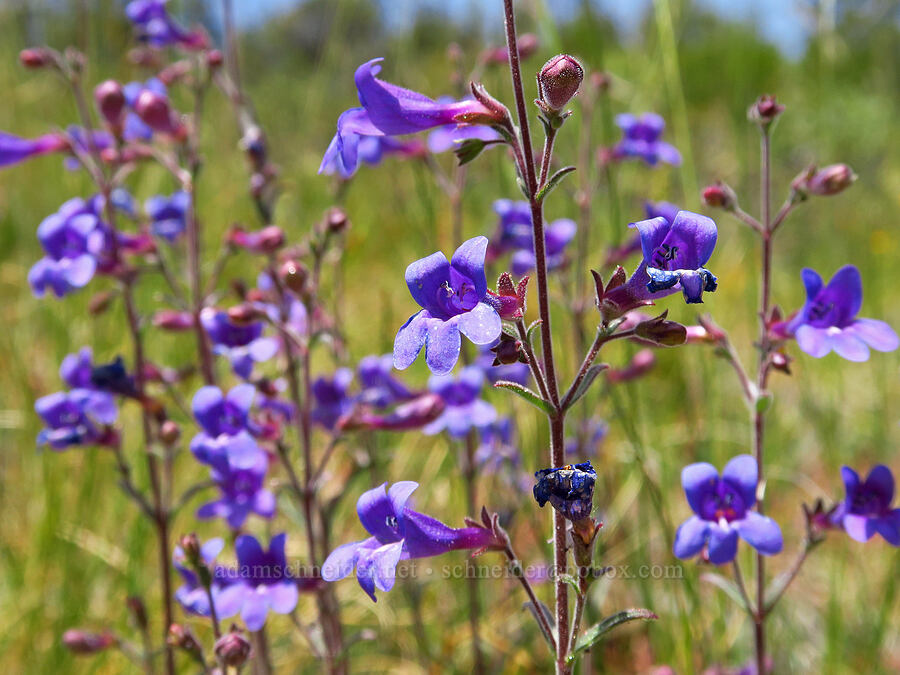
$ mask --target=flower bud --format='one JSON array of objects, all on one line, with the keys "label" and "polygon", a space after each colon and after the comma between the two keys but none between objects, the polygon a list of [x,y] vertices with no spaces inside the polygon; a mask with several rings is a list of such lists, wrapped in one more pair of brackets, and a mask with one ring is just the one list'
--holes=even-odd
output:
[{"label": "flower bud", "polygon": [[212,49],[207,52],[206,55],[207,66],[212,69],[220,67],[224,62],[224,55],[220,50],[216,49]]},{"label": "flower bud", "polygon": [[214,649],[215,654],[220,658],[224,665],[238,668],[244,664],[250,655],[251,649],[251,644],[236,625],[232,625],[230,631],[224,634],[215,642]]},{"label": "flower bud", "polygon": [[582,82],[584,75],[584,69],[572,56],[561,54],[547,61],[541,69],[538,76],[540,99],[549,109],[555,112],[561,111],[576,94]]},{"label": "flower bud", "polygon": [[612,84],[612,78],[608,73],[601,71],[593,72],[590,78],[591,85],[601,92],[607,92],[610,88]]},{"label": "flower bud", "polygon": [[748,119],[754,122],[762,128],[766,128],[774,122],[780,114],[784,111],[785,107],[777,102],[774,96],[767,95],[763,95],[752,104],[748,111]]},{"label": "flower bud", "polygon": [[704,188],[702,192],[702,199],[705,205],[716,208],[720,208],[727,211],[734,211],[737,205],[737,196],[733,189],[725,183],[721,181],[716,182]]},{"label": "flower bud", "polygon": [[173,121],[173,114],[168,99],[164,96],[145,88],[138,97],[134,105],[135,111],[142,121],[155,131],[165,133],[173,133],[178,129]]},{"label": "flower bud", "polygon": [[828,196],[838,194],[847,188],[855,181],[857,177],[850,167],[845,164],[833,164],[825,167],[814,173],[807,183],[808,192],[815,195],[824,196]]},{"label": "flower bud", "polygon": [[192,567],[205,564],[202,562],[201,547],[198,537],[195,533],[191,533],[182,536],[179,543],[184,554],[185,558]]},{"label": "flower bud", "polygon": [[309,274],[305,266],[300,262],[293,260],[287,260],[281,267],[279,271],[279,276],[286,287],[298,295],[303,294],[305,289]]},{"label": "flower bud", "polygon": [[512,277],[508,272],[504,272],[498,277],[497,292],[488,291],[488,303],[494,307],[502,319],[511,320],[524,317],[526,309],[527,286],[530,278],[525,275],[515,286]]},{"label": "flower bud", "polygon": [[100,633],[93,633],[77,629],[72,629],[65,631],[62,637],[62,643],[68,650],[76,654],[94,654],[105,650],[113,646],[117,643],[115,636],[108,632]]},{"label": "flower bud", "polygon": [[106,290],[96,293],[90,300],[88,304],[88,311],[93,317],[104,313],[110,306],[116,296],[115,292]]},{"label": "flower bud", "polygon": [[256,231],[248,232],[239,227],[233,228],[227,237],[229,242],[251,253],[260,254],[270,254],[275,252],[285,244],[285,236],[283,231],[279,226],[271,225]]},{"label": "flower bud", "polygon": [[339,207],[333,207],[327,212],[325,220],[328,231],[333,234],[338,234],[349,228],[349,220],[345,211]]},{"label": "flower bud", "polygon": [[177,624],[173,623],[170,627],[166,641],[168,645],[181,649],[197,657],[202,656],[202,648],[190,628],[181,624]]},{"label": "flower bud", "polygon": [[99,111],[104,120],[111,126],[116,127],[121,123],[126,103],[124,92],[122,86],[114,80],[106,80],[95,87],[94,92],[94,97]]},{"label": "flower bud", "polygon": [[491,351],[495,356],[492,366],[513,364],[520,361],[524,361],[524,356],[522,352],[522,342],[505,333],[501,333],[499,341],[497,345],[491,348]]},{"label": "flower bud", "polygon": [[165,330],[175,332],[187,331],[193,329],[194,325],[194,321],[193,317],[189,312],[185,312],[174,310],[159,310],[153,317],[152,322],[155,327]]},{"label": "flower bud", "polygon": [[228,319],[232,322],[239,325],[246,325],[258,320],[262,317],[260,310],[252,305],[248,304],[242,304],[231,307],[227,311]]},{"label": "flower bud", "polygon": [[126,604],[134,619],[139,628],[145,631],[149,624],[146,607],[142,599],[138,596],[128,596],[126,600]]},{"label": "flower bud", "polygon": [[177,442],[180,437],[181,431],[179,425],[172,420],[166,420],[160,427],[159,436],[161,441],[167,445],[170,446]]},{"label": "flower bud", "polygon": [[38,47],[23,49],[19,54],[19,59],[21,64],[25,67],[31,69],[36,69],[43,68],[54,63],[52,51],[46,48]]},{"label": "flower bud", "polygon": [[653,319],[639,323],[634,329],[634,336],[658,346],[677,346],[685,343],[687,334],[686,328],[677,322],[666,320],[667,312]]}]

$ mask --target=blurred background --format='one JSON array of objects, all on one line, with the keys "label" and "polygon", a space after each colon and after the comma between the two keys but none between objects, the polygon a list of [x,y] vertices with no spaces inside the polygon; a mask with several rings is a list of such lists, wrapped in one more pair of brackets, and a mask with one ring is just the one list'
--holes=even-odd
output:
[{"label": "blurred background", "polygon": [[[667,200],[713,216],[719,225],[719,245],[709,265],[721,284],[702,309],[728,330],[747,364],[754,358],[758,255],[751,232],[700,205],[699,188],[719,178],[734,186],[746,211],[758,213],[758,133],[746,120],[746,109],[759,94],[774,93],[787,108],[774,133],[773,200],[780,205],[791,179],[809,164],[849,163],[860,179],[843,195],[813,199],[798,208],[777,238],[774,300],[789,312],[802,304],[801,267],[814,267],[826,278],[847,262],[862,269],[865,293],[862,315],[900,325],[897,213],[900,201],[900,3],[883,0],[649,1],[522,0],[519,31],[536,33],[540,47],[524,64],[526,84],[547,58],[563,50],[580,58],[588,71],[611,74],[608,104],[593,115],[589,152],[583,152],[579,103],[558,140],[557,162],[571,165],[616,140],[611,113],[656,111],[670,123],[665,136],[685,155],[681,169],[618,166],[615,201],[599,171],[592,169],[591,266],[601,266],[608,246],[624,238],[627,223],[642,218],[643,200]],[[62,300],[32,298],[25,274],[41,253],[34,228],[69,197],[89,195],[88,178],[49,156],[0,173],[0,455],[0,666],[10,672],[124,672],[130,664],[119,654],[79,660],[60,647],[59,636],[70,626],[130,630],[123,598],[136,592],[157,608],[153,534],[117,488],[114,464],[98,450],[36,453],[34,399],[58,389],[59,360],[86,343],[104,359],[129,350],[123,327],[115,314],[93,318],[85,308],[95,287]],[[461,70],[468,73],[483,48],[502,45],[501,1],[351,0],[235,0],[243,82],[268,136],[284,189],[274,221],[296,240],[333,204],[342,203],[353,222],[341,268],[333,272],[352,359],[390,351],[395,331],[414,309],[402,279],[406,264],[435,250],[452,251],[449,204],[422,162],[388,159],[379,168],[364,166],[344,190],[316,172],[340,111],[357,104],[352,72],[364,60],[385,56],[383,78],[436,97],[456,90],[448,47],[458,44]],[[585,414],[605,420],[610,431],[587,455],[596,468],[601,560],[610,565],[674,565],[670,536],[689,511],[678,479],[683,464],[703,460],[719,465],[748,448],[748,419],[733,373],[705,346],[657,352],[655,369],[645,378],[614,387],[600,386],[584,401]],[[773,375],[774,404],[768,437],[769,509],[785,533],[785,552],[769,565],[774,575],[788,569],[805,533],[801,503],[843,497],[839,468],[846,463],[863,473],[880,461],[898,471],[899,355],[874,353],[868,364],[807,357],[793,346],[792,376]],[[898,553],[879,539],[863,546],[836,532],[817,550],[768,624],[777,672],[888,673],[900,671]],[[681,674],[746,663],[751,654],[751,624],[722,592],[698,578],[707,568],[688,560],[675,579],[604,579],[593,588],[587,622],[628,606],[650,606],[661,621],[616,631],[590,658],[594,671],[647,673],[664,664]],[[148,75],[125,58],[134,41],[120,1],[0,1],[0,129],[28,137],[75,121],[73,105],[55,77],[23,70],[16,55],[26,45],[77,46],[89,56],[88,81],[145,79]],[[338,587],[349,635],[363,638],[351,651],[355,672],[465,672],[470,668],[464,580],[403,580],[374,606],[351,579]],[[418,508],[460,526],[466,502],[455,446],[443,438],[413,434],[378,438],[372,474],[332,488],[341,501],[332,541],[353,541],[363,534],[354,514],[355,498],[374,481],[418,480]],[[233,115],[216,91],[208,103],[199,203],[209,252],[232,223],[256,223]],[[481,582],[487,658],[495,670],[526,672],[549,663],[519,591],[510,580]],[[487,473],[479,478],[479,500],[503,514],[526,565],[548,561],[548,515],[538,510],[527,490],[511,490]],[[464,206],[466,237],[494,231],[493,200],[519,197],[511,164],[498,152],[487,152],[472,165]],[[489,400],[515,417],[525,473],[546,465],[546,430],[534,410],[491,390]],[[269,630],[279,672],[317,668],[286,618],[274,617]],[[172,0],[170,10],[186,24],[201,22],[221,45],[222,13],[217,1]],[[149,342],[153,361],[176,364],[189,358],[190,340],[162,336]],[[130,188],[139,199],[174,189],[162,170],[136,173]],[[573,179],[548,201],[548,217],[578,217]],[[482,73],[489,92],[512,105],[508,72],[500,65]],[[302,556],[301,531],[288,504],[272,531],[288,530],[290,555]],[[661,303],[677,321],[694,324],[697,310],[674,296]],[[214,536],[216,524],[198,525],[187,508],[172,530]],[[638,347],[615,343],[602,358],[616,366],[625,365]],[[226,277],[255,279],[254,262],[245,256],[230,263]],[[563,348],[563,372],[570,378],[581,356]],[[158,289],[148,288],[141,297],[142,310],[151,312]],[[408,379],[424,384],[427,369],[417,362]],[[323,354],[315,366],[325,375],[338,366]],[[185,484],[199,468],[182,458]],[[559,344],[570,344],[564,320],[558,320]],[[553,589],[545,582],[537,590],[548,603]],[[437,563],[463,563],[462,552]],[[437,158],[450,171],[452,155]]]}]

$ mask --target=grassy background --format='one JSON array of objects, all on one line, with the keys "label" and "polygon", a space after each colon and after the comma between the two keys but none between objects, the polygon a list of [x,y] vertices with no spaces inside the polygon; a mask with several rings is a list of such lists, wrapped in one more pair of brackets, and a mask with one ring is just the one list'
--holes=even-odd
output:
[{"label": "grassy background", "polygon": [[[813,200],[799,209],[777,239],[774,300],[789,310],[803,301],[799,269],[811,265],[827,277],[847,261],[862,269],[866,294],[862,314],[900,325],[896,291],[900,170],[897,117],[900,56],[895,3],[867,3],[865,12],[843,11],[835,30],[817,33],[801,61],[789,63],[745,26],[724,23],[687,3],[661,1],[646,18],[637,41],[623,43],[603,17],[586,12],[571,23],[555,25],[542,2],[523,2],[522,28],[539,33],[542,49],[524,65],[528,74],[562,48],[615,76],[609,107],[613,112],[655,110],[671,121],[668,136],[690,159],[681,170],[623,165],[618,176],[621,222],[611,222],[607,188],[596,187],[590,260],[599,266],[607,243],[621,238],[627,222],[640,218],[643,199],[665,199],[700,210],[695,187],[720,177],[735,187],[748,211],[758,200],[758,137],[745,118],[746,106],[761,92],[775,93],[788,108],[775,133],[774,199],[779,203],[791,178],[809,163],[849,162],[860,178],[845,195]],[[119,654],[76,660],[59,646],[59,635],[70,626],[108,626],[130,633],[124,597],[137,592],[158,607],[153,535],[118,489],[112,459],[99,450],[35,453],[34,399],[59,388],[57,366],[64,355],[88,343],[101,359],[129,351],[118,309],[96,319],[85,312],[90,293],[109,284],[103,279],[63,301],[33,299],[24,278],[40,254],[34,228],[65,199],[90,193],[85,175],[63,171],[57,158],[42,158],[0,175],[0,398],[0,664],[10,672],[120,672],[129,666]],[[499,44],[502,27],[473,18],[463,27],[424,12],[407,33],[388,33],[372,7],[362,0],[333,0],[309,4],[242,37],[243,75],[281,167],[284,192],[274,221],[298,240],[336,197],[333,183],[314,174],[339,112],[355,103],[352,70],[368,57],[386,56],[384,78],[436,96],[450,90],[446,46],[456,40],[469,67],[484,43]],[[731,371],[702,346],[658,353],[658,367],[648,378],[610,390],[600,386],[583,404],[610,423],[610,436],[592,459],[598,470],[597,508],[605,522],[600,557],[605,564],[672,564],[668,530],[689,514],[679,485],[679,469],[690,461],[707,460],[720,465],[749,446],[747,416]],[[776,573],[788,567],[804,533],[800,502],[842,494],[838,468],[845,463],[864,471],[878,461],[898,469],[898,354],[875,354],[865,365],[798,355],[793,377],[773,376],[775,400],[768,445],[769,507],[785,532],[786,551],[768,566]],[[879,540],[862,546],[836,533],[818,550],[768,624],[778,672],[885,673],[900,669],[896,552]],[[447,202],[422,165],[389,160],[379,169],[364,167],[342,197],[353,223],[343,261],[341,297],[352,358],[389,351],[395,330],[413,309],[401,279],[406,263],[438,248],[451,249]],[[650,606],[662,619],[652,626],[622,629],[591,656],[596,669],[639,673],[661,663],[687,674],[712,664],[740,664],[750,656],[751,624],[722,593],[697,579],[704,569],[688,561],[682,579],[604,580],[593,588],[588,621],[626,606]],[[57,80],[19,68],[16,52],[39,37],[55,48],[76,43],[91,56],[90,81],[144,76],[122,59],[130,38],[116,3],[104,1],[55,10],[0,7],[0,129],[28,136],[73,121],[75,112]],[[373,630],[376,638],[353,646],[354,672],[467,670],[470,664],[463,581],[415,579],[400,583],[373,606],[352,580],[338,586],[349,636]],[[351,463],[353,444],[340,459],[330,490],[342,497],[332,539],[349,542],[363,533],[354,515],[355,497],[372,482],[418,479],[417,506],[458,525],[466,502],[455,448],[443,439],[412,434],[379,438],[373,470],[343,487],[342,467]],[[215,92],[210,99],[205,136],[206,167],[199,194],[208,252],[231,222],[255,223],[231,113]],[[710,264],[721,285],[703,308],[730,331],[747,364],[752,357],[758,256],[751,234],[717,213],[721,242]],[[549,662],[513,583],[482,582],[487,655],[494,667],[524,671]],[[549,559],[547,518],[526,493],[514,493],[486,475],[479,482],[479,497],[509,522],[519,554],[529,565]],[[518,195],[509,163],[496,151],[474,163],[464,205],[466,235],[489,234],[494,225],[491,201]],[[535,414],[497,391],[489,400],[516,416],[527,471],[546,465],[546,430]],[[276,662],[282,672],[316,668],[286,617],[271,617],[269,627]],[[254,533],[288,530],[290,555],[303,557],[301,528],[286,498],[274,525],[250,521]],[[177,365],[191,359],[191,341],[154,334],[148,343],[153,360]],[[130,183],[138,198],[173,189],[164,173],[146,167]],[[579,147],[579,108],[560,136],[558,162],[574,163]],[[575,216],[574,180],[550,198],[549,217]],[[507,73],[499,68],[483,77],[490,91],[511,102]],[[179,516],[173,532],[218,533],[214,524],[197,525],[188,508]],[[664,301],[674,319],[692,323],[696,311],[674,298]],[[254,260],[238,256],[226,276],[254,279]],[[203,474],[188,456],[179,461],[179,486]],[[150,283],[139,299],[144,312],[158,305],[161,289]],[[664,519],[652,506],[646,476],[662,488]],[[616,344],[602,358],[624,364],[635,348]],[[559,345],[570,344],[561,303],[556,304]],[[562,372],[570,376],[581,357],[563,349]],[[592,135],[609,141],[607,120],[599,118]],[[335,364],[321,352],[316,369],[328,373]],[[417,363],[408,378],[425,382],[425,366]],[[438,566],[463,562],[459,554],[434,561]],[[312,619],[312,605],[303,600],[300,615]],[[549,603],[552,591],[547,583],[538,590]],[[205,638],[205,625],[189,620]]]}]

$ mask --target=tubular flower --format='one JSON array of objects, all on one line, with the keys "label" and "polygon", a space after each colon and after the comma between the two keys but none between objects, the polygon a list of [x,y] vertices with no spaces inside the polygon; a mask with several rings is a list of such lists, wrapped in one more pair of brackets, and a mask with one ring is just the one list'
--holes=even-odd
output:
[{"label": "tubular flower", "polygon": [[616,116],[615,123],[622,131],[623,137],[613,149],[613,156],[618,159],[627,158],[639,158],[652,167],[661,162],[676,166],[681,165],[681,155],[674,146],[659,140],[665,128],[665,122],[662,117],[654,113],[644,113],[640,115],[636,115],[625,113]]},{"label": "tubular flower", "polygon": [[859,475],[849,467],[842,467],[841,472],[846,491],[846,499],[838,505],[831,517],[831,521],[843,528],[852,539],[865,543],[877,533],[893,546],[900,546],[900,508],[892,508],[895,488],[894,478],[889,468],[884,465],[877,465],[870,472],[865,481],[861,481]]}]

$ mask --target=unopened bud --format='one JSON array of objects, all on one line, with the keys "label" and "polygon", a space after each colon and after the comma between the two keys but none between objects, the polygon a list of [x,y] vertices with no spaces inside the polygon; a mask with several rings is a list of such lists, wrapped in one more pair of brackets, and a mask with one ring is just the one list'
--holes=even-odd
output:
[{"label": "unopened bud", "polygon": [[837,194],[841,192],[851,185],[855,181],[857,177],[850,167],[845,164],[833,164],[825,167],[815,172],[808,181],[807,186],[808,192],[815,195],[824,196],[828,196]]},{"label": "unopened bud", "polygon": [[172,420],[167,420],[160,426],[159,436],[161,441],[166,445],[170,446],[177,442],[180,437],[181,431],[179,425]]},{"label": "unopened bud", "polygon": [[195,532],[182,536],[179,543],[187,561],[194,567],[199,564],[203,564],[201,554],[201,546],[198,538]]},{"label": "unopened bud", "polygon": [[685,327],[677,322],[666,320],[667,311],[661,315],[653,319],[639,323],[634,329],[635,336],[641,339],[652,343],[659,346],[677,346],[685,343],[687,334]]},{"label": "unopened bud", "polygon": [[582,82],[585,73],[579,62],[569,55],[561,54],[547,61],[541,69],[538,76],[540,98],[551,111],[560,112],[576,94]]},{"label": "unopened bud", "polygon": [[117,126],[121,123],[126,103],[124,92],[122,86],[114,80],[106,80],[95,87],[94,92],[94,97],[99,111],[104,120],[111,126]]},{"label": "unopened bud", "polygon": [[522,351],[522,342],[505,333],[501,333],[500,339],[497,345],[491,348],[491,351],[495,356],[492,366],[512,364],[524,359]]},{"label": "unopened bud", "polygon": [[96,316],[104,313],[110,306],[113,300],[116,296],[115,292],[109,291],[102,291],[95,294],[90,300],[88,306],[88,310],[91,315]]},{"label": "unopened bud", "polygon": [[734,211],[737,206],[737,196],[733,189],[728,185],[720,180],[704,188],[702,192],[702,199],[705,205],[716,208],[720,208],[727,211]]},{"label": "unopened bud", "polygon": [[293,260],[287,260],[281,267],[279,271],[279,276],[286,287],[298,295],[303,294],[305,289],[309,274],[307,268],[300,262]]},{"label": "unopened bud", "polygon": [[193,633],[188,627],[181,624],[173,624],[170,627],[166,641],[168,645],[181,649],[193,655],[198,656],[202,654],[202,648]]},{"label": "unopened bud", "polygon": [[762,128],[766,128],[775,121],[780,114],[784,111],[785,107],[777,102],[774,96],[767,95],[763,95],[752,104],[748,111],[748,118],[757,124]]},{"label": "unopened bud", "polygon": [[164,96],[145,88],[138,97],[134,105],[135,111],[142,121],[155,131],[165,133],[172,133],[176,130],[176,126],[173,122],[173,114],[168,99]]},{"label": "unopened bud", "polygon": [[348,228],[349,224],[349,220],[345,211],[339,207],[333,207],[327,212],[325,221],[329,232],[336,234],[342,232]]},{"label": "unopened bud", "polygon": [[126,600],[126,604],[134,619],[139,628],[145,630],[149,625],[146,607],[142,599],[138,596],[128,596]]},{"label": "unopened bud", "polygon": [[156,327],[165,330],[175,332],[187,331],[193,329],[194,325],[194,321],[193,317],[190,313],[174,310],[159,310],[153,317],[152,323]]},{"label": "unopened bud", "polygon": [[239,667],[243,665],[247,660],[251,651],[251,644],[236,625],[232,625],[230,631],[224,634],[215,642],[214,649],[215,653],[226,666]]},{"label": "unopened bud", "polygon": [[206,54],[206,59],[208,67],[212,69],[220,67],[224,62],[224,56],[222,52],[218,49],[209,50]]},{"label": "unopened bud", "polygon": [[19,60],[24,67],[31,69],[36,69],[43,68],[54,63],[53,54],[49,49],[39,47],[35,48],[29,48],[22,50],[19,54]]},{"label": "unopened bud", "polygon": [[261,254],[270,254],[275,252],[285,244],[285,236],[283,231],[279,226],[271,225],[256,231],[248,232],[239,227],[234,227],[228,235],[229,242],[252,253]]},{"label": "unopened bud", "polygon": [[261,316],[259,309],[249,304],[242,304],[228,308],[227,313],[228,319],[232,322],[239,325],[245,325],[258,320]]},{"label": "unopened bud", "polygon": [[117,643],[115,636],[108,632],[100,633],[93,633],[77,629],[70,629],[65,632],[62,637],[62,643],[68,650],[76,654],[94,654],[105,650],[113,646]]}]

